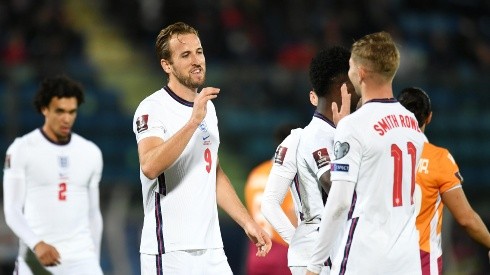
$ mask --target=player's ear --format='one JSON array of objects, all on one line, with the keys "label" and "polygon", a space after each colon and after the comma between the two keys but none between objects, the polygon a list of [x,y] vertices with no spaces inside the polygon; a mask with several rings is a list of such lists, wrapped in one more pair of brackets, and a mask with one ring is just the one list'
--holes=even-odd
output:
[{"label": "player's ear", "polygon": [[46,106],[42,107],[41,108],[41,112],[45,117],[47,115],[48,111],[48,107]]},{"label": "player's ear", "polygon": [[309,95],[311,104],[316,107],[318,104],[318,98],[317,94],[313,91],[310,91]]},{"label": "player's ear", "polygon": [[164,59],[161,59],[160,62],[162,68],[167,74],[170,73],[170,62]]},{"label": "player's ear", "polygon": [[427,125],[431,122],[432,118],[433,112],[431,111],[428,116],[426,120],[425,125]]}]

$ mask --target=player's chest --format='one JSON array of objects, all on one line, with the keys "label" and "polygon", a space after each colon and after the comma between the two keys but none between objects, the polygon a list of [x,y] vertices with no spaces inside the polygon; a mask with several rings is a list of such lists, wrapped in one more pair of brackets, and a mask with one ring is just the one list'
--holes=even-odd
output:
[{"label": "player's chest", "polygon": [[94,165],[94,160],[90,160],[89,157],[80,152],[75,152],[68,150],[48,150],[42,148],[34,149],[25,166],[25,172],[28,184],[43,185],[57,184],[60,182],[70,183],[72,185],[86,185],[92,173]]}]

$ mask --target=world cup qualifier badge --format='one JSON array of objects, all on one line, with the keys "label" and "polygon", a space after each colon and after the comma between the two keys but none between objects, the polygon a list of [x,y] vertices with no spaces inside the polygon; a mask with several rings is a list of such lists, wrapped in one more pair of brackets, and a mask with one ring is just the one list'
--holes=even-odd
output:
[{"label": "world cup qualifier badge", "polygon": [[286,155],[288,149],[287,147],[279,146],[278,146],[277,150],[276,150],[274,158],[274,162],[280,165],[282,165]]},{"label": "world cup qualifier badge", "polygon": [[316,164],[318,168],[321,168],[329,164],[330,162],[330,158],[328,154],[328,152],[326,148],[320,148],[322,149],[317,150],[312,153],[315,160]]},{"label": "world cup qualifier badge", "polygon": [[146,114],[137,118],[136,122],[137,132],[140,133],[148,129],[148,115]]}]

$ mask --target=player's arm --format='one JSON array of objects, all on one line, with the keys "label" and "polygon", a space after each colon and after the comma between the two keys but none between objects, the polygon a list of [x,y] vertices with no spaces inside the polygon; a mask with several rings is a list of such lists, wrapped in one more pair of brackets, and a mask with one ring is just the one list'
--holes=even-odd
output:
[{"label": "player's arm", "polygon": [[286,214],[281,207],[289,189],[292,180],[276,174],[271,171],[268,178],[262,200],[261,211],[263,215],[285,242],[289,244],[295,231],[295,228]]},{"label": "player's arm", "polygon": [[307,274],[319,274],[324,263],[330,254],[337,236],[342,233],[342,226],[347,219],[347,215],[350,207],[354,191],[355,183],[347,181],[333,181],[329,197],[323,211],[320,225],[318,238],[309,263],[307,267]]},{"label": "player's arm", "polygon": [[252,218],[238,197],[228,177],[221,168],[218,160],[217,162],[216,181],[217,204],[235,221],[243,228],[249,239],[255,243],[258,249],[257,256],[265,256],[270,250],[272,245],[270,237]]},{"label": "player's arm", "polygon": [[12,156],[11,164],[9,162],[9,167],[5,167],[3,181],[3,196],[5,221],[11,230],[34,252],[41,263],[46,266],[56,265],[60,263],[60,256],[57,250],[52,246],[46,243],[32,231],[23,213],[23,209],[25,201],[26,187],[25,175],[22,168],[22,164],[19,163],[20,154],[16,151]]},{"label": "player's arm", "polygon": [[490,249],[490,234],[486,226],[479,215],[473,210],[468,201],[462,188],[460,187],[451,189],[445,192],[441,195],[443,203],[444,203],[452,214],[459,225],[463,227],[470,237],[477,242],[483,245],[488,249]]},{"label": "player's arm", "polygon": [[323,173],[320,177],[320,182],[324,191],[327,193],[325,194],[329,194],[331,187],[332,183],[330,177],[330,169],[329,169]]},{"label": "player's arm", "polygon": [[178,131],[166,141],[158,137],[148,137],[141,140],[138,144],[138,152],[141,169],[144,175],[150,179],[154,179],[163,173],[168,167],[174,163],[176,159],[180,156],[192,137],[195,131],[206,115],[207,111],[207,102],[212,99],[216,98],[220,89],[208,87],[203,89],[195,98],[193,108],[192,114],[188,122]]},{"label": "player's arm", "polygon": [[100,261],[100,254],[102,238],[103,230],[103,220],[102,215],[100,209],[100,202],[99,185],[102,173],[103,166],[102,155],[99,149],[97,159],[99,160],[96,166],[96,170],[92,176],[91,180],[89,184],[89,218],[91,234],[94,244],[96,255]]}]

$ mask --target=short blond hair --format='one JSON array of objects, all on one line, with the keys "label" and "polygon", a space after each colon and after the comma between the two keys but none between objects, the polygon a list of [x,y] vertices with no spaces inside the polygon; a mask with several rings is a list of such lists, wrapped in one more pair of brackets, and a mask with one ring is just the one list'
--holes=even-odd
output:
[{"label": "short blond hair", "polygon": [[393,79],[400,64],[400,53],[394,41],[389,33],[383,31],[367,35],[358,40],[353,43],[351,53],[351,58],[356,63],[365,66],[367,70],[371,71],[378,74],[384,78],[391,80]]}]

